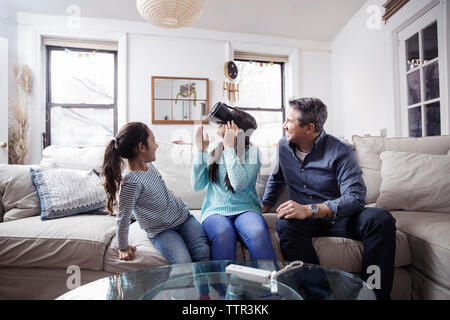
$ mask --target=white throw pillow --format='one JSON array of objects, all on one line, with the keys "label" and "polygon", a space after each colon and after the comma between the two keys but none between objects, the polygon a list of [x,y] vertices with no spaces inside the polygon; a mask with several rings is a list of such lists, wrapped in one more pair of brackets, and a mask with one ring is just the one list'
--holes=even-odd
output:
[{"label": "white throw pillow", "polygon": [[381,171],[382,181],[380,191],[380,195],[377,201],[376,206],[389,210],[424,211],[450,213],[450,157],[443,155],[434,155],[403,152],[387,151],[381,153],[380,157],[382,162]]},{"label": "white throw pillow", "polygon": [[354,135],[353,142],[355,146],[356,158],[362,171],[362,176],[367,187],[366,204],[368,204],[376,202],[380,192],[380,186],[382,181],[380,172],[381,166],[380,154],[385,151],[394,151],[420,153],[424,154],[443,155],[447,154],[450,147],[450,136],[438,136],[415,138],[394,138],[372,137],[361,137]]}]

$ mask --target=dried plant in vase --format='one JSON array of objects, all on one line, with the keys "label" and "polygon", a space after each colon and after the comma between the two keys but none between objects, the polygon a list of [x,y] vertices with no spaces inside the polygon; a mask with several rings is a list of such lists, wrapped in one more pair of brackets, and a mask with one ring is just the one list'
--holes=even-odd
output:
[{"label": "dried plant in vase", "polygon": [[17,88],[17,98],[11,108],[11,118],[9,122],[9,144],[8,155],[10,164],[24,164],[27,153],[27,135],[29,126],[28,117],[28,97],[31,96],[33,83],[32,78],[32,70],[27,65],[15,64],[13,70],[14,77]]}]

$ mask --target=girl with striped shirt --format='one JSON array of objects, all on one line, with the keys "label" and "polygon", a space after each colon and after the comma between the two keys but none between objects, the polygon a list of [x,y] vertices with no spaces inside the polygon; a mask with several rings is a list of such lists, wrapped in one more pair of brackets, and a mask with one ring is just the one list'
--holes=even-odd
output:
[{"label": "girl with striped shirt", "polygon": [[[152,163],[156,159],[155,154],[158,147],[152,132],[145,124],[138,122],[133,122],[125,125],[111,142],[106,147],[102,171],[105,178],[105,188],[107,195],[107,210],[113,214],[113,205],[116,200],[116,195],[120,188],[116,225],[119,259],[124,260],[133,260],[137,247],[129,245],[128,240],[129,226],[133,213],[140,226],[154,245],[171,264],[206,261],[210,261],[210,248],[208,240],[202,226],[190,213],[188,205],[169,190],[158,171]],[[128,169],[121,173],[125,163],[123,159],[128,159]]]}]

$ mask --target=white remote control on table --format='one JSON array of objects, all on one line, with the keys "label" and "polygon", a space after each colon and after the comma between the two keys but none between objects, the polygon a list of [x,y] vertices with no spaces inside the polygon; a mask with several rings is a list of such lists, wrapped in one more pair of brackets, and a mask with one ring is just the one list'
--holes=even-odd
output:
[{"label": "white remote control on table", "polygon": [[226,273],[232,274],[242,279],[254,282],[261,283],[268,283],[271,279],[272,271],[260,269],[244,266],[233,264],[229,264],[225,269]]}]

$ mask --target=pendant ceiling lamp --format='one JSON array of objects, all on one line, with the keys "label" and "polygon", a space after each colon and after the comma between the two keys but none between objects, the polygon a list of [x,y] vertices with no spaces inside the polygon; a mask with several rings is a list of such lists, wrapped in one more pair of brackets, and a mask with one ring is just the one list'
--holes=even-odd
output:
[{"label": "pendant ceiling lamp", "polygon": [[145,20],[157,26],[167,28],[178,28],[190,25],[198,20],[202,12],[204,4],[204,0],[137,0],[136,4],[139,13]]}]

